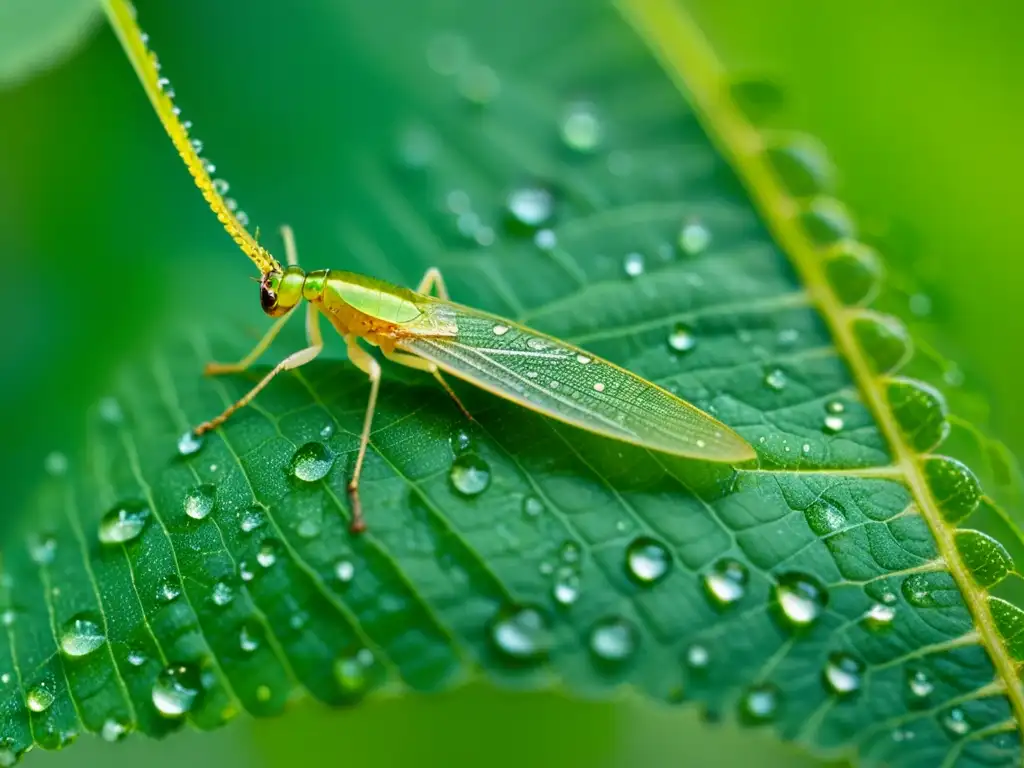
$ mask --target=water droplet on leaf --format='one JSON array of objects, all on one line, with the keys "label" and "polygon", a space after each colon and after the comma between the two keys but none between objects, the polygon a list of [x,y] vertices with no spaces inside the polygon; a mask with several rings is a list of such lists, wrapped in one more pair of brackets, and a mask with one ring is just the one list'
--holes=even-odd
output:
[{"label": "water droplet on leaf", "polygon": [[863,663],[851,655],[839,651],[830,655],[823,674],[826,685],[832,692],[840,696],[850,695],[861,688],[864,667]]},{"label": "water droplet on leaf", "polygon": [[598,661],[608,663],[621,663],[631,658],[636,652],[639,642],[639,635],[635,626],[628,620],[618,617],[610,617],[598,621],[591,629],[589,637],[589,647],[592,654]]},{"label": "water droplet on leaf", "polygon": [[715,563],[712,567],[704,576],[704,586],[708,595],[716,605],[722,606],[730,605],[740,600],[744,596],[748,577],[747,567],[735,559],[722,559]]},{"label": "water droplet on leaf", "polygon": [[315,482],[324,478],[333,466],[334,456],[324,444],[319,442],[309,442],[298,448],[292,458],[290,466],[292,474],[298,479],[304,482]]},{"label": "water droplet on leaf", "polygon": [[828,602],[828,594],[824,587],[813,577],[798,573],[787,573],[779,576],[775,591],[775,597],[784,621],[791,626],[802,627],[811,625],[821,616]]},{"label": "water droplet on leaf", "polygon": [[775,391],[782,391],[788,383],[788,379],[783,369],[775,368],[766,373],[764,381],[767,387]]},{"label": "water droplet on leaf", "polygon": [[701,254],[707,249],[711,241],[711,233],[704,225],[697,222],[689,222],[684,224],[680,231],[678,240],[680,249],[687,255],[694,256]]},{"label": "water droplet on leaf", "polygon": [[624,270],[627,276],[632,277],[638,277],[644,273],[644,258],[642,254],[635,252],[627,254],[624,260]]},{"label": "water droplet on leaf", "polygon": [[678,353],[685,353],[694,349],[698,340],[690,327],[682,323],[677,323],[670,332],[668,339],[668,344],[671,350]]},{"label": "water droplet on leaf", "polygon": [[105,634],[98,623],[85,615],[80,614],[67,622],[63,627],[60,638],[61,652],[70,657],[80,657],[90,654],[101,646],[106,640]]},{"label": "water droplet on leaf", "polygon": [[580,576],[571,568],[563,566],[557,570],[552,588],[552,597],[559,605],[566,606],[574,604],[578,599],[580,595]]},{"label": "water droplet on leaf", "polygon": [[770,683],[760,683],[749,688],[742,696],[739,707],[741,719],[747,724],[756,725],[769,722],[775,718],[778,712],[780,704],[780,694],[778,688]]},{"label": "water droplet on leaf", "polygon": [[491,472],[488,463],[477,454],[465,453],[457,457],[452,465],[449,476],[452,485],[457,492],[466,497],[474,497],[480,495],[489,487],[491,479]]},{"label": "water droplet on leaf", "polygon": [[193,709],[201,690],[200,676],[194,667],[184,664],[173,664],[164,668],[157,677],[152,689],[152,702],[161,715],[170,718],[182,717]]},{"label": "water droplet on leaf", "polygon": [[26,695],[26,703],[28,707],[32,712],[39,713],[46,711],[53,703],[55,699],[55,695],[50,686],[46,683],[39,683],[29,688]]},{"label": "water droplet on leaf", "polygon": [[579,152],[590,152],[596,149],[600,142],[602,132],[601,125],[593,105],[585,102],[579,102],[569,106],[561,124],[561,131],[562,139],[569,148]]},{"label": "water droplet on leaf", "polygon": [[187,492],[183,502],[183,507],[186,515],[197,520],[204,519],[213,509],[216,497],[216,487],[210,483],[205,483],[194,487]]},{"label": "water droplet on leaf", "polygon": [[552,217],[554,208],[554,198],[549,190],[539,187],[524,187],[515,190],[508,195],[507,204],[510,214],[521,224],[530,228],[537,228],[542,226]]},{"label": "water droplet on leaf", "polygon": [[141,534],[149,519],[151,513],[149,508],[145,503],[137,501],[129,501],[121,504],[108,511],[101,520],[99,527],[99,538],[102,543],[110,545],[129,542],[135,539]]},{"label": "water droplet on leaf", "polygon": [[660,581],[669,574],[672,563],[672,557],[665,545],[655,539],[645,536],[641,536],[628,545],[626,552],[626,567],[627,573],[634,581],[643,585],[652,585]]},{"label": "water droplet on leaf", "polygon": [[201,449],[204,442],[204,437],[196,436],[192,431],[184,433],[177,441],[177,450],[180,456],[190,456],[195,454]]},{"label": "water droplet on leaf", "polygon": [[544,658],[549,651],[552,640],[546,620],[540,610],[529,606],[519,606],[501,611],[490,624],[490,637],[494,645],[503,655],[512,660],[524,662],[538,661]]}]

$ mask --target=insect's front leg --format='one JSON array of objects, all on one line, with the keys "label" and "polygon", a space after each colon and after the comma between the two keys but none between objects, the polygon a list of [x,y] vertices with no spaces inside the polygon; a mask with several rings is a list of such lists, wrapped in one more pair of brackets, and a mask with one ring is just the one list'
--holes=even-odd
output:
[{"label": "insect's front leg", "polygon": [[203,370],[206,375],[220,375],[244,372],[263,354],[279,333],[289,318],[294,314],[294,309],[278,319],[248,354],[236,363],[208,362]]},{"label": "insect's front leg", "polygon": [[449,300],[449,295],[442,275],[439,269],[435,267],[431,267],[426,272],[420,282],[416,290],[419,293],[429,295],[433,289],[438,298],[445,300]]}]

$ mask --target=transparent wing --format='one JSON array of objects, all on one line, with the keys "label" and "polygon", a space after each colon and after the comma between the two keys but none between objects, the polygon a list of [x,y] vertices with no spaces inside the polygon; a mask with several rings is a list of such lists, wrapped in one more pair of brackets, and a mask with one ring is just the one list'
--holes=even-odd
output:
[{"label": "transparent wing", "polygon": [[458,333],[451,337],[411,336],[398,340],[398,347],[435,363],[441,370],[526,407],[585,430],[666,453],[712,461],[741,462],[755,458],[754,450],[744,439],[708,414],[643,378],[559,340],[468,307],[433,299],[427,306],[438,311],[454,312]]}]

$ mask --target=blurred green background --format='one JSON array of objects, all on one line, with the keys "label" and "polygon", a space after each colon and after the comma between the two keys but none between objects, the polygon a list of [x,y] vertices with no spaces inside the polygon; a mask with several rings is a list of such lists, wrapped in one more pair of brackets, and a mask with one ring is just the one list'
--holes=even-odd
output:
[{"label": "blurred green background", "polygon": [[[885,248],[886,262],[925,296],[902,313],[965,371],[967,387],[983,394],[994,432],[1019,456],[1024,452],[1024,400],[1019,395],[1024,315],[1017,308],[1024,283],[1024,228],[1019,226],[1019,180],[1024,178],[1024,46],[1024,14],[1013,0],[977,4],[947,0],[686,0],[731,71],[768,76],[783,87],[788,103],[774,124],[808,131],[824,141],[840,170],[843,196]],[[261,322],[247,266],[209,216],[161,132],[112,34],[99,25],[69,57],[25,82],[0,92],[0,263],[6,294],[0,310],[5,345],[0,360],[0,466],[4,467],[4,526],[15,520],[49,453],[77,444],[81,410],[97,400],[120,361],[143,355],[157,318],[171,317],[194,304],[246,305],[255,328]],[[372,135],[399,105],[365,98],[376,86],[373,73],[333,46],[323,18],[341,24],[340,0],[294,4],[139,0],[140,12],[186,109],[252,217],[269,230],[288,220],[300,234],[300,248],[326,262],[338,250],[337,211],[360,200],[360,191],[346,184],[347,142]],[[134,740],[114,747],[89,739],[63,755],[32,756],[33,763],[91,765],[286,765],[300,743],[304,754],[346,764],[621,766],[735,765],[798,766],[815,764],[761,734],[703,725],[696,714],[627,703],[581,704],[542,694],[510,696],[476,690],[430,699],[393,700],[338,714],[306,705],[287,718],[268,723],[239,722],[215,735],[187,734],[164,746]],[[346,111],[346,94],[356,93],[375,108]]]}]

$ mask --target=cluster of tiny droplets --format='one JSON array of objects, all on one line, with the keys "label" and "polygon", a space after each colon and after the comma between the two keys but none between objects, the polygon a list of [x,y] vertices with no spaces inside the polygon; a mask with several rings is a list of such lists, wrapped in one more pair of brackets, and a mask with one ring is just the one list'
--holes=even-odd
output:
[{"label": "cluster of tiny droplets", "polygon": [[[157,87],[172,103],[172,113],[179,122],[184,132],[189,139],[192,148],[201,161],[203,169],[210,176],[213,190],[217,195],[223,198],[225,205],[242,227],[248,227],[249,219],[245,211],[239,209],[237,201],[230,197],[224,197],[230,189],[229,184],[226,180],[212,176],[216,171],[216,165],[207,158],[201,157],[204,145],[200,139],[191,137],[192,120],[181,120],[181,110],[177,105],[173,104],[176,94],[168,78],[159,76],[157,82]],[[141,39],[148,52],[153,66],[158,75],[161,69],[161,65],[155,52],[149,50],[149,35],[141,32]]]}]

